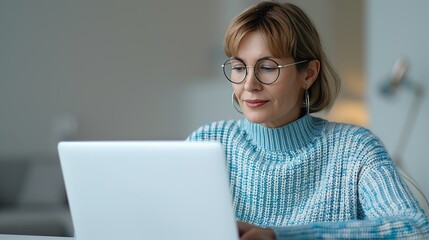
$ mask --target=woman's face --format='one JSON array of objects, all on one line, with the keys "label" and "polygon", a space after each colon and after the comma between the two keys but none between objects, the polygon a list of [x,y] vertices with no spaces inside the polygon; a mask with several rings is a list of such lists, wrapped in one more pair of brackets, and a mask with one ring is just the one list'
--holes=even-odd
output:
[{"label": "woman's face", "polygon": [[249,68],[247,69],[248,73],[244,82],[237,84],[232,84],[233,89],[245,117],[251,122],[258,123],[270,128],[279,127],[298,119],[300,115],[303,97],[306,75],[306,71],[298,72],[297,68],[293,65],[280,69],[280,73],[278,79],[273,84],[269,85],[262,84],[256,79],[253,67],[258,60],[267,57],[275,61],[280,65],[290,64],[294,62],[293,57],[283,58],[273,58],[265,42],[258,32],[251,32],[246,35],[239,45],[236,58],[241,59]]}]

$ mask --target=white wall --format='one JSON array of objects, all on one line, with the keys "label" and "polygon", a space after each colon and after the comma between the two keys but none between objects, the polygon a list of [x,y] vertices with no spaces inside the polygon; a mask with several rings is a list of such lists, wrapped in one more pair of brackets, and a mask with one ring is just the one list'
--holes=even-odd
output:
[{"label": "white wall", "polygon": [[426,94],[423,98],[419,113],[412,127],[409,140],[402,157],[403,167],[420,185],[425,194],[429,197],[429,158],[427,153],[429,130],[428,124],[429,116],[429,100],[428,96],[429,86],[429,70],[428,66],[429,46],[429,33],[427,25],[429,18],[427,11],[429,7],[429,1],[423,0],[406,1],[398,0],[379,0],[377,1],[366,1],[366,22],[367,32],[366,43],[367,47],[366,52],[367,59],[366,63],[368,84],[369,104],[371,116],[371,128],[384,142],[390,152],[394,156],[397,150],[403,128],[411,106],[413,102],[413,93],[405,89],[400,89],[394,97],[384,98],[379,92],[380,84],[388,78],[393,64],[398,57],[404,57],[409,60],[410,68],[408,74],[410,80],[417,83],[426,89]]},{"label": "white wall", "polygon": [[217,68],[213,68],[217,60],[213,55],[219,47],[213,28],[221,11],[212,11],[216,4],[212,1],[186,0],[182,1],[109,1],[93,0],[89,1],[23,0],[0,0],[0,107],[1,112],[0,129],[0,155],[31,155],[55,151],[54,136],[62,134],[54,132],[55,124],[71,125],[77,122],[76,139],[182,139],[192,130],[180,128],[187,118],[183,113],[189,108],[183,101],[182,89],[202,81],[208,81]]}]

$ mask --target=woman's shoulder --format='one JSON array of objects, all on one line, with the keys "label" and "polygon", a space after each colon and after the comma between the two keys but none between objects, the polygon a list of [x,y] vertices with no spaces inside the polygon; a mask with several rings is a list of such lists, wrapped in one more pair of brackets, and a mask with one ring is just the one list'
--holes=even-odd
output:
[{"label": "woman's shoulder", "polygon": [[330,121],[326,121],[325,127],[324,132],[325,130],[325,134],[332,134],[338,137],[343,137],[356,140],[359,139],[363,140],[366,139],[377,139],[376,135],[368,128],[364,126],[361,126],[353,124],[340,122]]},{"label": "woman's shoulder", "polygon": [[201,126],[190,135],[188,136],[187,140],[205,141],[206,140],[219,140],[221,137],[230,135],[233,132],[237,131],[239,128],[242,122],[242,120],[219,120],[221,121],[216,121],[209,123],[207,123]]},{"label": "woman's shoulder", "polygon": [[330,140],[336,144],[334,145],[341,145],[345,149],[358,155],[362,157],[363,156],[375,155],[384,156],[383,158],[389,158],[387,152],[383,143],[381,139],[372,132],[369,128],[362,126],[346,123],[327,121],[326,126],[324,130],[324,138],[332,139]]}]

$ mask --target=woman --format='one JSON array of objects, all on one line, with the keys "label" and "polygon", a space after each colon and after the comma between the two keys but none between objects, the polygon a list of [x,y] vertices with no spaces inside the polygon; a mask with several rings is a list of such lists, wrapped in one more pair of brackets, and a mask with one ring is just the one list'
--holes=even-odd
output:
[{"label": "woman", "polygon": [[220,121],[202,127],[189,136],[188,141],[220,141],[224,147],[239,232],[241,239],[346,238],[429,238],[429,224],[427,218],[400,179],[396,169],[380,140],[367,129],[347,124],[332,123],[308,114],[328,109],[332,105],[339,91],[340,85],[339,79],[324,55],[316,29],[304,12],[292,4],[269,2],[261,2],[243,12],[233,20],[225,36],[225,52],[229,58],[223,66],[225,76],[232,83],[234,104],[245,116],[243,120]]}]

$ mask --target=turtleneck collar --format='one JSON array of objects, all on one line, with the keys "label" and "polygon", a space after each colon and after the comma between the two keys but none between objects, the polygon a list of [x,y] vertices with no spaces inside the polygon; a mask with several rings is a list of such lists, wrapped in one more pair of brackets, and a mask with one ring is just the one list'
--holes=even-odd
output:
[{"label": "turtleneck collar", "polygon": [[311,141],[321,130],[323,123],[324,125],[325,120],[308,115],[305,115],[297,120],[278,128],[267,128],[260,124],[250,122],[245,118],[243,122],[243,127],[252,143],[259,148],[271,151],[288,151],[300,148]]}]

